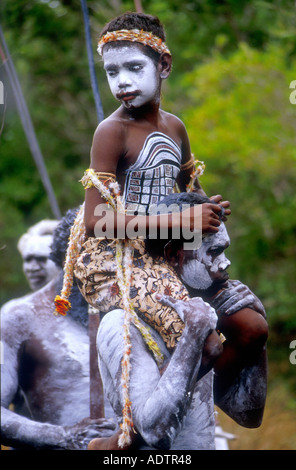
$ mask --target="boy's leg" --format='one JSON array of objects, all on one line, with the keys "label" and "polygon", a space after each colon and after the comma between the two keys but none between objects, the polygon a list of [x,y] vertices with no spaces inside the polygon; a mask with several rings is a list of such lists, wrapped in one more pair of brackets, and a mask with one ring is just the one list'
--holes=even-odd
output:
[{"label": "boy's leg", "polygon": [[268,326],[266,320],[257,312],[248,308],[246,308],[231,315],[219,315],[217,327],[227,339],[223,344],[224,348],[222,355],[217,360],[215,364],[215,371],[218,376],[222,376],[224,381],[228,382],[235,378],[242,369],[255,363],[266,343],[268,335]]},{"label": "boy's leg", "polygon": [[91,441],[88,445],[88,450],[122,450],[120,451],[129,450],[135,450],[139,448],[142,441],[140,435],[133,433],[131,436],[131,443],[123,447],[123,448],[118,446],[119,437],[122,430],[120,430],[110,437],[106,438],[96,438]]},{"label": "boy's leg", "polygon": [[[259,380],[264,390],[267,376],[266,345],[268,334],[268,326],[264,317],[257,312],[248,308],[245,308],[229,316],[221,314],[218,319],[217,327],[225,336],[226,340],[223,344],[223,352],[220,357],[216,360],[214,367],[215,375],[215,401],[218,406],[223,403],[230,390],[236,391],[240,388],[246,398],[255,391],[251,389],[254,385],[253,380],[257,381],[257,386],[259,386]],[[260,404],[256,413],[254,407],[254,417],[252,418],[250,412],[250,421],[247,427],[256,427],[261,418],[258,416],[263,414],[262,404],[263,400],[259,399]],[[249,375],[251,387],[244,388],[244,383],[241,379],[243,371]],[[255,372],[257,377],[255,380]]]}]

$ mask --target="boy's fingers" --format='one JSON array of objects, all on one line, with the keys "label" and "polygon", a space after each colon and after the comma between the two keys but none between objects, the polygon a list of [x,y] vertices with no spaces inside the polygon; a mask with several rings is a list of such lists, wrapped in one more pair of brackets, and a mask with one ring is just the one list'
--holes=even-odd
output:
[{"label": "boy's fingers", "polygon": [[204,210],[206,215],[207,213],[207,211],[211,211],[210,215],[211,217],[219,219],[218,213],[222,210],[220,206],[216,204],[212,204],[206,203],[202,209]]},{"label": "boy's fingers", "polygon": [[221,206],[225,207],[225,208],[230,206],[230,202],[228,201],[223,201],[219,203]]},{"label": "boy's fingers", "polygon": [[208,226],[210,227],[206,230],[206,233],[217,233],[219,231],[219,227],[212,226]]},{"label": "boy's fingers", "polygon": [[217,213],[221,212],[222,208],[221,210],[221,205],[219,204],[211,204],[210,206],[213,212]]},{"label": "boy's fingers", "polygon": [[215,196],[211,196],[210,199],[212,201],[216,201],[214,202],[218,203],[222,200],[222,196],[220,195],[213,195]]}]

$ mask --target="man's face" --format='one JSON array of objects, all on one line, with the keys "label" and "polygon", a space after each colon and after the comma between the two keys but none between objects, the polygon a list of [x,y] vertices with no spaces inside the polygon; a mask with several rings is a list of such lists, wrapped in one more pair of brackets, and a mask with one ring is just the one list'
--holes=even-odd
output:
[{"label": "man's face", "polygon": [[179,274],[182,281],[190,287],[199,290],[206,290],[213,286],[214,283],[221,283],[227,280],[229,276],[226,270],[231,263],[225,256],[224,251],[230,244],[230,240],[224,223],[222,222],[217,233],[213,234],[209,234],[204,237],[200,248],[196,250],[182,250],[183,260],[179,269]]},{"label": "man's face", "polygon": [[113,95],[125,108],[138,108],[146,104],[151,101],[159,100],[160,90],[160,78],[155,64],[153,60],[142,52],[136,45],[122,46],[123,47],[107,48],[103,54],[104,68],[106,72],[109,85]]},{"label": "man's face", "polygon": [[50,244],[46,237],[32,237],[32,239],[28,242],[24,251],[22,254],[23,258],[23,270],[31,289],[34,291],[38,290],[55,277],[60,270],[53,261],[48,258],[50,250]]}]

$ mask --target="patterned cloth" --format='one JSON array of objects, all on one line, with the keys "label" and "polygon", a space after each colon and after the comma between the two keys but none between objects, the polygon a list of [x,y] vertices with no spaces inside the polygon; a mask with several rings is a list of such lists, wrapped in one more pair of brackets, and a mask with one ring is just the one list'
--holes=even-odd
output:
[{"label": "patterned cloth", "polygon": [[[162,305],[155,297],[157,293],[171,296],[176,299],[189,300],[189,294],[171,267],[161,258],[156,259],[151,257],[145,249],[144,240],[136,240],[129,240],[133,248],[133,274],[130,292],[130,299],[138,316],[144,320],[160,333],[168,349],[172,350],[181,336],[184,326],[182,321],[174,309]],[[89,304],[105,313],[117,308],[123,308],[120,290],[116,278],[116,251],[115,240],[100,240],[96,238],[89,238],[84,244],[74,272],[77,282],[82,294]]]}]

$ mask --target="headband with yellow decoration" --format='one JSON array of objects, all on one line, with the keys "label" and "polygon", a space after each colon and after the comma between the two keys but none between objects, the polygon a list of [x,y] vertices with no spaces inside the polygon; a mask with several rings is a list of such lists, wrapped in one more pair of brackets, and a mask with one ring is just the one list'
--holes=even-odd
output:
[{"label": "headband with yellow decoration", "polygon": [[141,30],[134,29],[132,30],[120,30],[106,33],[99,41],[97,50],[100,55],[102,55],[103,46],[110,42],[121,41],[125,41],[138,42],[150,47],[156,51],[160,54],[165,53],[171,54],[170,51],[163,40],[149,32]]}]

